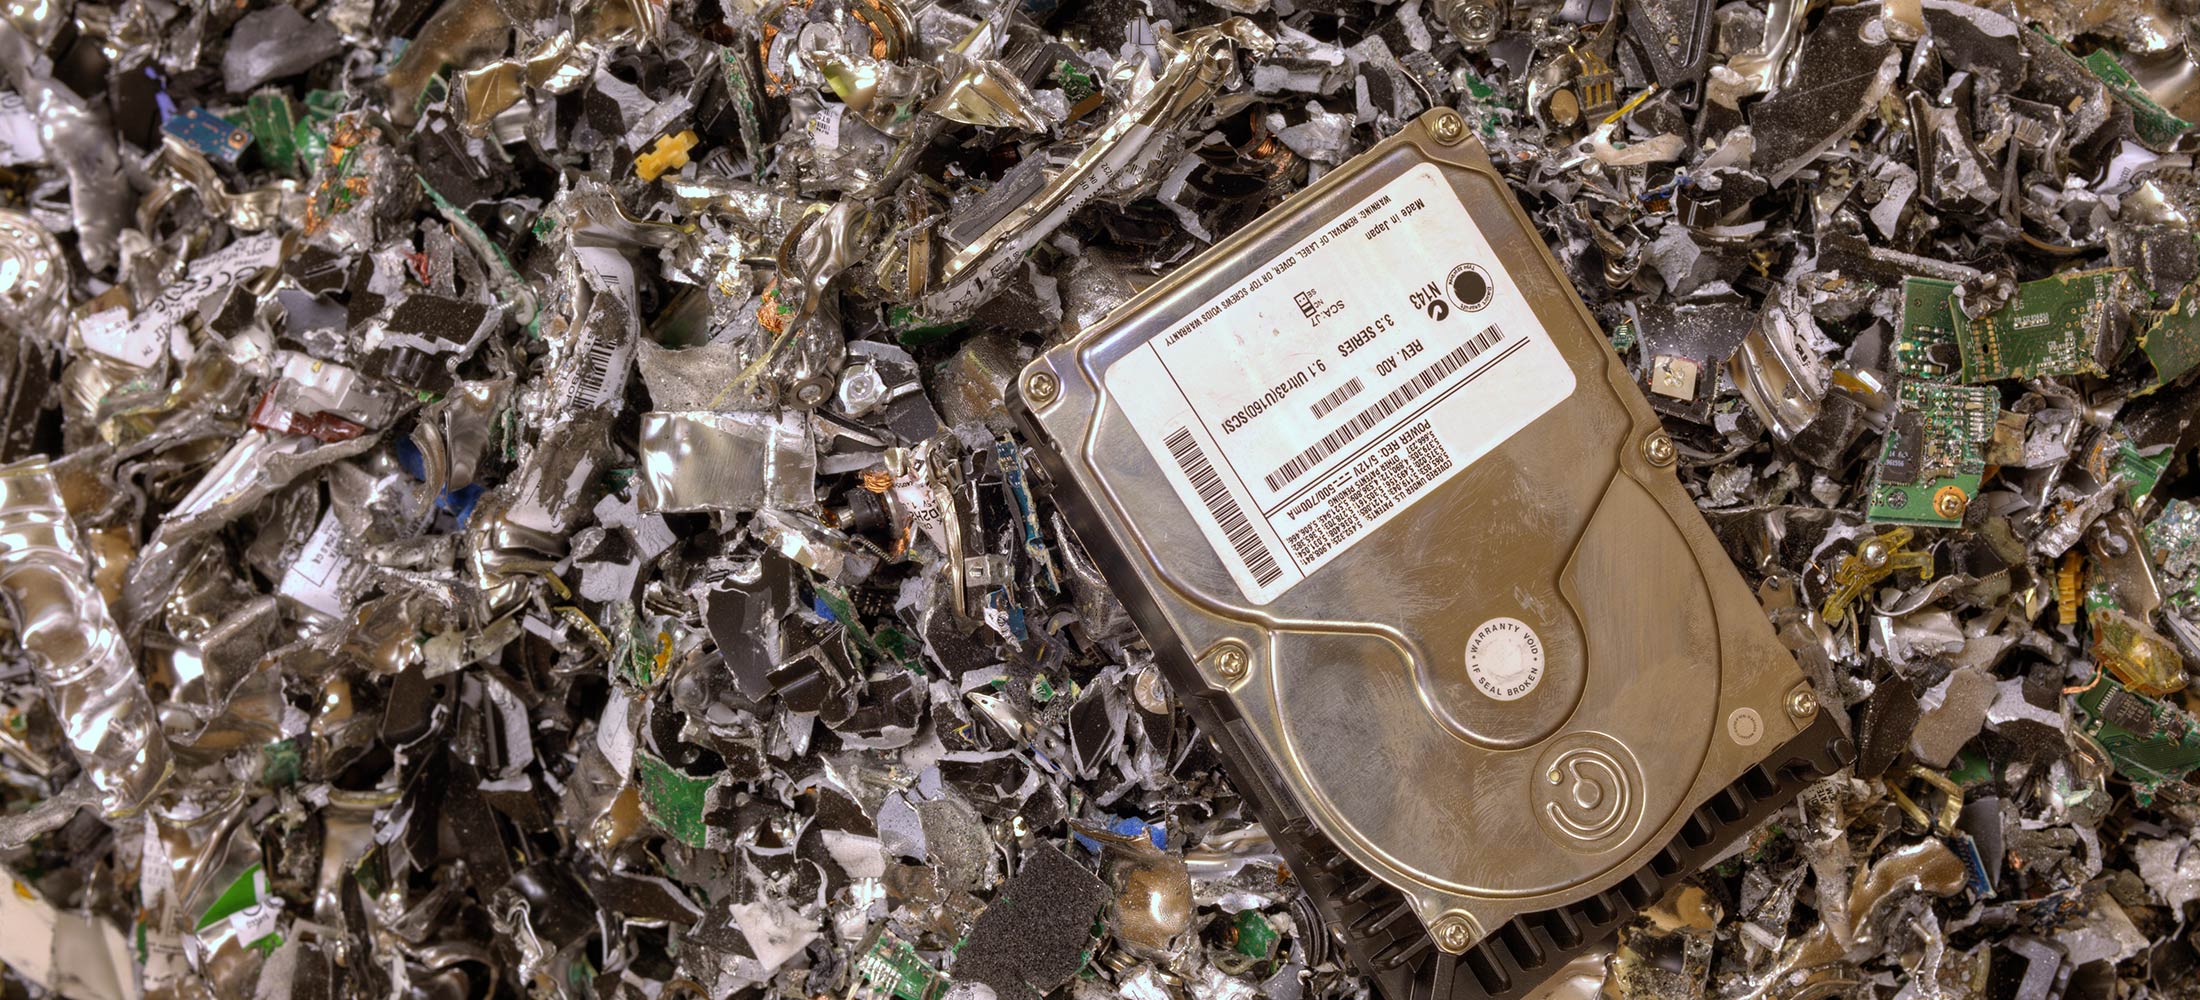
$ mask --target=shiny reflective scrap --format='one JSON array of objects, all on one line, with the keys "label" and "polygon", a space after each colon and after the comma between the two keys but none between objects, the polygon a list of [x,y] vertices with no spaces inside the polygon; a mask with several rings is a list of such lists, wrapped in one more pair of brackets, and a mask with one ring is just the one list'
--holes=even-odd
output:
[{"label": "shiny reflective scrap", "polygon": [[85,772],[99,791],[102,809],[110,818],[131,815],[146,805],[171,772],[168,748],[157,726],[153,706],[121,634],[95,585],[54,476],[41,457],[0,467],[0,595],[14,619],[22,647],[33,662],[47,700]]},{"label": "shiny reflective scrap", "polygon": [[641,508],[650,511],[753,511],[761,508],[804,509],[815,506],[816,456],[806,418],[798,415],[783,416],[754,412],[649,412],[641,415]]}]

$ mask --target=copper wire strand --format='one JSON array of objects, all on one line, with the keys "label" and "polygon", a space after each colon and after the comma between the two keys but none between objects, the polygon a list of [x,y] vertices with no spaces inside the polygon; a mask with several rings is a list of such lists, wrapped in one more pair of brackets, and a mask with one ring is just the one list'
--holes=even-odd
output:
[{"label": "copper wire strand", "polygon": [[2106,672],[2104,667],[2096,665],[2094,674],[2091,681],[2081,686],[2067,686],[2062,690],[2065,695],[2080,694],[2090,691],[2099,684]]}]

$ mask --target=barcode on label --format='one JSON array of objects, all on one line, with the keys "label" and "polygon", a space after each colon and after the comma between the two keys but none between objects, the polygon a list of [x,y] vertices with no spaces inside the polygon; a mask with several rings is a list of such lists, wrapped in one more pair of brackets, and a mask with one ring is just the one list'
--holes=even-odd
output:
[{"label": "barcode on label", "polygon": [[1196,491],[1259,586],[1265,586],[1281,576],[1282,571],[1266,545],[1220,477],[1188,428],[1178,428],[1165,439],[1165,445],[1180,468],[1190,479]]},{"label": "barcode on label", "polygon": [[1313,418],[1321,418],[1358,394],[1364,389],[1364,381],[1359,377],[1354,375],[1350,380],[1313,403],[1311,409]]},{"label": "barcode on label", "polygon": [[572,402],[582,407],[593,408],[609,401],[613,366],[623,360],[618,357],[620,345],[609,337],[590,337],[586,352],[582,357]]},{"label": "barcode on label", "polygon": [[1279,490],[1416,398],[1502,341],[1504,336],[1497,326],[1491,325],[1479,334],[1447,353],[1412,379],[1398,387],[1265,477],[1268,490]]}]

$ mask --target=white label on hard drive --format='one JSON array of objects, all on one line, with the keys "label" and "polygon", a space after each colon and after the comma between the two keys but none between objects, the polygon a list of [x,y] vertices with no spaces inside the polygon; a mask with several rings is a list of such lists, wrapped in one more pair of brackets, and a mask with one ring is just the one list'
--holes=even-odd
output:
[{"label": "white label on hard drive", "polygon": [[1249,600],[1270,602],[1569,396],[1576,385],[1573,373],[1438,168],[1422,164],[1401,176],[1301,244],[1254,269],[1242,280],[1108,368],[1105,386],[1153,454]]},{"label": "white label on hard drive", "polygon": [[1543,677],[1545,658],[1539,636],[1525,623],[1510,616],[1486,621],[1473,632],[1466,646],[1466,664],[1472,682],[1486,695],[1495,700],[1510,701],[1523,697],[1534,689]]}]

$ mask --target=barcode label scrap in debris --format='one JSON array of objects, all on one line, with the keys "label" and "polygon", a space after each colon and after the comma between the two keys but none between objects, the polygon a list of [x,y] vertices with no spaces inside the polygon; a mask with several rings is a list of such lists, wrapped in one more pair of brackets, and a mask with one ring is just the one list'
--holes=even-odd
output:
[{"label": "barcode label scrap in debris", "polygon": [[609,337],[591,334],[579,359],[569,403],[579,408],[592,409],[609,403],[614,395],[624,391],[629,360],[623,349],[625,345]]},{"label": "barcode label scrap in debris", "polygon": [[1348,382],[1327,394],[1311,405],[1312,416],[1318,419],[1333,411],[1340,405],[1358,395],[1365,388],[1364,381],[1359,377],[1354,375]]},{"label": "barcode label scrap in debris", "polygon": [[1263,540],[1218,474],[1189,429],[1180,427],[1166,438],[1165,445],[1182,471],[1189,477],[1196,492],[1258,584],[1265,586],[1281,576],[1282,571]]},{"label": "barcode label scrap in debris", "polygon": [[1465,343],[1459,345],[1405,384],[1401,385],[1265,477],[1266,486],[1271,490],[1281,489],[1437,384],[1503,340],[1499,327],[1491,325]]}]

